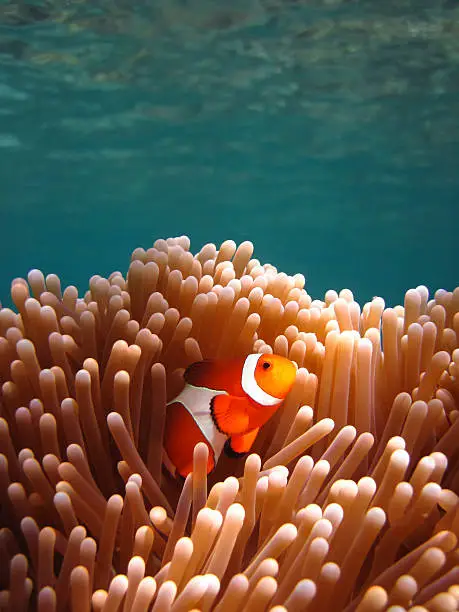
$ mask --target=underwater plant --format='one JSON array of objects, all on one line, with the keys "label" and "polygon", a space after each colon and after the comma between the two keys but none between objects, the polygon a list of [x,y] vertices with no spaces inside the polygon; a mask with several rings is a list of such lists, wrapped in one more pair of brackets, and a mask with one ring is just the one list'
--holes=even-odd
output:
[{"label": "underwater plant", "polygon": [[[387,308],[378,296],[361,308],[349,290],[327,292],[324,301],[314,300],[305,292],[303,275],[289,276],[253,258],[252,244],[227,241],[218,249],[209,243],[193,256],[188,237],[157,240],[151,249],[135,249],[126,278],[118,271],[105,278],[93,276],[83,298],[72,285],[62,290],[58,276],[34,270],[12,283],[11,295],[16,309],[0,309],[0,610],[159,612],[197,610],[375,612],[386,610],[456,611],[459,600],[459,291],[437,291],[432,299],[423,285],[406,293],[403,307]],[[263,426],[247,459],[221,456],[215,470],[207,477],[207,446],[195,446],[192,473],[183,480],[173,478],[161,463],[166,404],[183,388],[183,369],[200,359],[226,359],[260,352],[288,357],[298,365],[295,382],[281,410]]]}]

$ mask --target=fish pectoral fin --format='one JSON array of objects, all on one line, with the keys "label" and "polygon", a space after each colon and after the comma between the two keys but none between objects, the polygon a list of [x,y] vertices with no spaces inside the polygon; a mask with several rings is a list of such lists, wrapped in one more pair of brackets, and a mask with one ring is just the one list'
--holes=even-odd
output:
[{"label": "fish pectoral fin", "polygon": [[220,432],[229,436],[247,431],[249,424],[249,418],[247,414],[247,403],[245,399],[224,394],[220,394],[212,398],[210,405],[211,414],[215,425]]},{"label": "fish pectoral fin", "polygon": [[243,455],[249,452],[259,432],[259,428],[255,428],[245,433],[232,435],[227,442],[225,446],[225,451],[229,456],[238,457]]}]

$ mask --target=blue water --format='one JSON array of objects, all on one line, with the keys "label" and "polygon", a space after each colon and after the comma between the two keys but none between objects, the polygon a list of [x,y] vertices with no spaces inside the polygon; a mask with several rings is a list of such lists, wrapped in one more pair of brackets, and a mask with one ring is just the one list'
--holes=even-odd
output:
[{"label": "blue water", "polygon": [[10,280],[35,266],[85,290],[89,276],[127,268],[131,251],[138,246],[150,247],[156,238],[188,233],[195,251],[205,242],[252,239],[257,257],[288,273],[305,273],[309,294],[320,298],[328,288],[350,287],[360,301],[381,294],[390,305],[402,301],[405,289],[424,283],[432,290],[458,285],[457,250],[459,216],[459,5],[452,1],[360,1],[199,0],[52,2],[0,2],[0,299],[7,304]]}]

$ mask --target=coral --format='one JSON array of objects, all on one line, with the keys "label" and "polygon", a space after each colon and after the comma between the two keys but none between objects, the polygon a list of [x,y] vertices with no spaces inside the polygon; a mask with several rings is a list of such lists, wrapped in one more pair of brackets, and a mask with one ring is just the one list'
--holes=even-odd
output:
[{"label": "coral", "polygon": [[[457,610],[459,599],[459,404],[459,292],[437,291],[431,300],[424,286],[407,291],[403,307],[387,308],[380,297],[360,307],[349,290],[327,292],[324,301],[314,300],[305,292],[303,275],[288,276],[252,258],[252,244],[227,241],[218,249],[209,243],[193,256],[187,237],[156,241],[153,248],[134,250],[127,277],[116,271],[107,279],[94,275],[83,299],[71,285],[62,291],[58,277],[32,270],[26,280],[14,279],[11,292],[16,310],[0,309],[0,522],[0,609],[11,610],[135,611],[318,610],[323,611]],[[252,351],[285,354],[298,364],[297,380],[281,411],[262,430],[248,459],[222,458],[208,480],[205,474],[207,448],[200,444],[195,449],[193,474],[182,485],[162,468],[162,438],[167,401],[181,389],[183,368],[197,360],[245,355]]]}]

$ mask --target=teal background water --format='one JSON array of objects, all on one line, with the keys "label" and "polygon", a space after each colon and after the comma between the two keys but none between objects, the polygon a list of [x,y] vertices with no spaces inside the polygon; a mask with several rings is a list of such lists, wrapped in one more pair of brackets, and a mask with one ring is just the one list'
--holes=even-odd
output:
[{"label": "teal background water", "polygon": [[53,2],[0,2],[0,299],[7,304],[10,280],[34,267],[59,274],[64,282],[85,289],[90,275],[126,269],[131,251],[138,246],[150,247],[156,238],[188,233],[195,251],[205,242],[251,239],[255,244],[257,257],[289,273],[303,272],[310,295],[321,297],[328,288],[350,287],[361,302],[379,294],[390,304],[401,302],[405,289],[424,283],[432,290],[458,285],[457,242],[459,223],[459,6],[454,1],[364,1],[200,0]]}]

